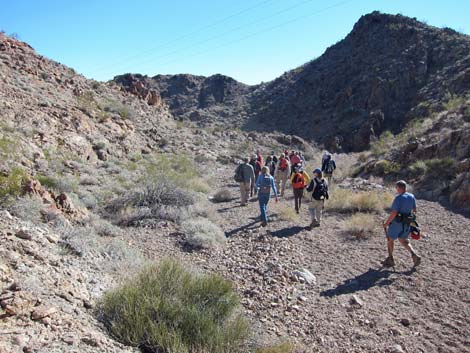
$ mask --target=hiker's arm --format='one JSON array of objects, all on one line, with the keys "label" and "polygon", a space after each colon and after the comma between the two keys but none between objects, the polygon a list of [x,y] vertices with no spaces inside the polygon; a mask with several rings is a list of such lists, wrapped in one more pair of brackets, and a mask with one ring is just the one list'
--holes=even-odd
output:
[{"label": "hiker's arm", "polygon": [[307,191],[310,192],[312,192],[314,188],[314,180],[312,179],[308,187],[307,186]]},{"label": "hiker's arm", "polygon": [[394,220],[398,213],[398,211],[395,211],[395,210],[391,212],[387,220],[384,224],[384,225],[388,227],[392,222]]}]

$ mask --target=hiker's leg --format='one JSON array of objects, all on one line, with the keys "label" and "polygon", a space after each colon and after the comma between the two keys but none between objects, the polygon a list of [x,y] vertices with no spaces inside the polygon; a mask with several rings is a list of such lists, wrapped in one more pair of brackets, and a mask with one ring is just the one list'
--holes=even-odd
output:
[{"label": "hiker's leg", "polygon": [[267,215],[266,213],[267,209],[267,204],[269,200],[269,193],[267,196],[263,194],[260,194],[258,197],[259,201],[261,217],[261,221],[265,223],[267,222]]},{"label": "hiker's leg", "polygon": [[302,201],[303,193],[304,189],[302,188],[303,189],[299,189],[299,195],[298,193],[299,201],[298,199],[299,205],[299,209],[300,209]]},{"label": "hiker's leg", "polygon": [[286,176],[282,176],[281,179],[281,196],[285,195],[284,194],[287,180]]},{"label": "hiker's leg", "polygon": [[400,245],[401,243],[405,248],[406,249],[412,254],[410,255],[416,255],[416,253],[414,249],[412,247],[409,240],[407,239],[405,239],[399,238]]},{"label": "hiker's leg", "polygon": [[316,205],[317,221],[320,225],[322,218],[323,204],[323,200],[319,201],[317,201],[315,200]]},{"label": "hiker's leg", "polygon": [[245,204],[247,201],[247,196],[246,183],[242,182],[240,182],[240,188],[241,200],[241,204]]},{"label": "hiker's leg", "polygon": [[312,223],[317,223],[316,212],[316,208],[313,200],[309,207],[309,211]]},{"label": "hiker's leg", "polygon": [[394,246],[394,239],[387,237],[387,242],[388,254],[390,258],[393,258]]}]

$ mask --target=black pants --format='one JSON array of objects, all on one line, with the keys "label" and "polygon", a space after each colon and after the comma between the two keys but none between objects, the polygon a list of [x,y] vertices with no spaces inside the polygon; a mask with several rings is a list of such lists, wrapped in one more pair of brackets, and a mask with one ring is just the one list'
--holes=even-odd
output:
[{"label": "black pants", "polygon": [[304,189],[302,188],[298,189],[293,189],[294,194],[295,208],[296,211],[300,211],[299,210],[301,206],[301,203],[303,195],[303,193]]}]

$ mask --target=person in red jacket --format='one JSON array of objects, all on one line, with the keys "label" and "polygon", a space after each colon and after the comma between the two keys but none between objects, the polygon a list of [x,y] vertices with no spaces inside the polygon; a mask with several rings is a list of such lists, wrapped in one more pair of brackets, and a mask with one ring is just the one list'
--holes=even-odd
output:
[{"label": "person in red jacket", "polygon": [[302,165],[299,163],[294,167],[295,173],[292,174],[290,179],[293,188],[295,207],[296,213],[299,214],[302,199],[304,190],[309,184],[311,179],[309,175],[302,169]]}]

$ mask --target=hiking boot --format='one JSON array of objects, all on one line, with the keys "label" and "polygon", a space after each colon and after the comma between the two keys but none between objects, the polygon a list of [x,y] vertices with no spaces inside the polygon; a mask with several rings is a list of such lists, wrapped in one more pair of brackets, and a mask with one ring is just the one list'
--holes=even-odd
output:
[{"label": "hiking boot", "polygon": [[318,222],[314,221],[313,220],[307,228],[308,230],[312,230],[313,228],[317,226]]},{"label": "hiking boot", "polygon": [[262,222],[261,225],[263,227],[267,226],[267,222]]},{"label": "hiking boot", "polygon": [[395,262],[393,258],[394,257],[387,257],[382,263],[383,266],[386,267],[395,267]]},{"label": "hiking boot", "polygon": [[419,265],[421,262],[421,257],[419,255],[413,254],[412,257],[414,265],[414,267],[420,266]]}]

